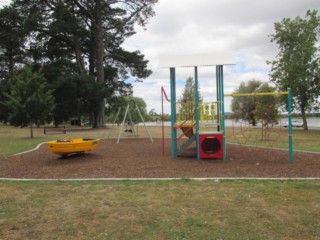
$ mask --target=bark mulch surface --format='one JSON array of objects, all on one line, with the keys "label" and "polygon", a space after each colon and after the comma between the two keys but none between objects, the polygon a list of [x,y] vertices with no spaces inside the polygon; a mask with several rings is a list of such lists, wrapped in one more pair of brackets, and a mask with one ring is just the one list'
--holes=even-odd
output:
[{"label": "bark mulch surface", "polygon": [[288,164],[288,151],[272,150],[234,145],[227,145],[227,160],[225,161],[218,159],[200,160],[196,160],[195,148],[191,148],[182,157],[171,158],[171,147],[170,140],[166,140],[165,145],[165,155],[162,154],[162,139],[155,139],[153,144],[147,139],[122,139],[118,145],[115,139],[101,140],[97,149],[83,154],[78,154],[63,158],[50,152],[46,144],[44,144],[37,150],[19,155],[4,158],[0,158],[0,178],[55,179],[86,178],[164,178],[175,177],[179,178],[208,177],[259,177],[263,178],[274,177],[278,178],[297,177],[320,177],[320,154],[296,152],[293,154],[294,162]]}]

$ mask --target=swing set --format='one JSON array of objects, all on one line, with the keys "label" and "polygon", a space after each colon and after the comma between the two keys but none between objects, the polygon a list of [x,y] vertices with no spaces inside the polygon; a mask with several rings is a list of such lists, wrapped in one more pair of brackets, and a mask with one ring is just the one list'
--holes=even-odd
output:
[{"label": "swing set", "polygon": [[134,110],[135,109],[137,111],[140,118],[148,134],[150,141],[153,142],[153,140],[142,115],[139,109],[139,108],[134,100],[130,100],[121,105],[118,110],[115,118],[113,122],[112,127],[109,132],[108,137],[109,138],[115,126],[120,114],[123,109],[125,109],[124,116],[122,120],[121,127],[118,136],[117,140],[117,144],[119,144],[123,131],[124,132],[128,134],[132,134],[135,138],[136,137],[138,136],[137,132],[135,129],[134,125],[135,125],[132,119],[132,114],[131,114]]}]

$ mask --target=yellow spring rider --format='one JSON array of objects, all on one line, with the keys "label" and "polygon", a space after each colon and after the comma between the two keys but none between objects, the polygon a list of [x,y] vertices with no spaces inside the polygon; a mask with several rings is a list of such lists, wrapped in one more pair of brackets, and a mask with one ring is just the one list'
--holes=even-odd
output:
[{"label": "yellow spring rider", "polygon": [[78,138],[74,138],[72,139],[52,141],[51,141],[47,143],[49,148],[52,153],[61,155],[62,156],[67,156],[71,154],[80,153],[82,153],[86,151],[90,151],[96,149],[100,141],[100,139],[92,139]]}]

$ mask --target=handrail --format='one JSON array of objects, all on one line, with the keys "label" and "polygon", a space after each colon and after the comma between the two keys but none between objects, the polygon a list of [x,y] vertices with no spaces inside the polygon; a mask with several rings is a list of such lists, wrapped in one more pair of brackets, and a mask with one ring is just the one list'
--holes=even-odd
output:
[{"label": "handrail", "polygon": [[190,131],[192,130],[190,129],[194,129],[193,128],[196,124],[195,122],[194,124],[181,134],[179,137],[175,138],[175,140],[176,142],[182,138],[183,136],[187,136],[185,135]]},{"label": "handrail", "polygon": [[163,87],[161,87],[161,91],[162,93],[165,97],[168,102],[170,102],[170,100],[167,95]]},{"label": "handrail", "polygon": [[162,115],[161,119],[162,131],[162,152],[164,156],[164,112],[163,95],[167,101],[170,102],[170,100],[167,95],[162,85],[161,90],[161,94],[162,110]]},{"label": "handrail", "polygon": [[181,127],[182,126],[193,117],[195,113],[192,113],[191,115],[180,124],[178,124],[178,125],[173,128],[176,129],[177,129]]},{"label": "handrail", "polygon": [[287,92],[257,92],[255,93],[237,93],[225,94],[223,95],[227,97],[231,96],[233,97],[250,96],[260,96],[277,95],[286,95],[289,93]]}]

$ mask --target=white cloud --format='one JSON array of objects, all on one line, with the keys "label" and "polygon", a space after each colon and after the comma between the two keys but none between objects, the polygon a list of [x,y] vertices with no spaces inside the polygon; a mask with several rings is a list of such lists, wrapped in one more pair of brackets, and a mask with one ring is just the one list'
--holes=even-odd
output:
[{"label": "white cloud", "polygon": [[0,8],[1,8],[6,5],[9,5],[11,2],[11,0],[0,0]]},{"label": "white cloud", "polygon": [[[134,95],[145,99],[149,110],[155,108],[157,112],[161,112],[161,101],[160,88],[164,85],[168,93],[170,89],[169,78],[169,69],[157,69],[159,62],[159,57],[166,55],[210,53],[217,51],[227,51],[232,53],[237,66],[225,67],[224,92],[230,93],[244,81],[255,79],[268,82],[268,73],[271,67],[266,64],[266,60],[273,60],[278,52],[277,47],[274,43],[270,43],[269,35],[274,34],[274,23],[286,18],[304,17],[308,9],[319,9],[319,0],[262,0],[258,1],[250,0],[173,0],[160,0],[155,8],[156,16],[151,19],[146,31],[137,27],[137,34],[126,41],[124,45],[129,50],[140,50],[149,61],[149,66],[154,72],[144,83],[134,84]],[[200,91],[205,100],[215,98],[215,67],[207,68],[199,67],[199,75]],[[176,70],[178,80],[184,80],[189,76],[193,76],[193,69],[180,68]],[[180,96],[184,85],[177,84],[177,100]],[[226,110],[229,110],[230,98],[226,98]]]}]

